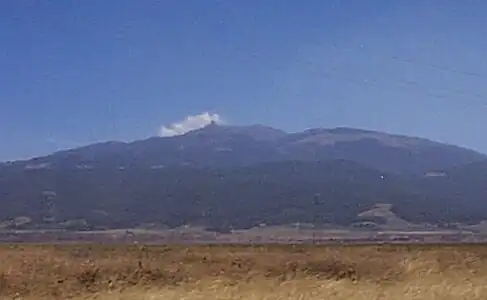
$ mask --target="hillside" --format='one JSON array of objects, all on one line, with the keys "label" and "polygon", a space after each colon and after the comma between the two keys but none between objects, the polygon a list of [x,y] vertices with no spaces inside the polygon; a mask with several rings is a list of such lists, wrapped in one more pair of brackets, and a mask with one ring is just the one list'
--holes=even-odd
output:
[{"label": "hillside", "polygon": [[12,220],[21,216],[29,218],[30,222],[21,223],[23,228],[41,227],[92,228],[123,228],[151,224],[158,226],[176,227],[189,224],[222,230],[230,228],[249,228],[264,223],[270,225],[296,223],[332,224],[348,226],[360,221],[383,222],[381,218],[359,216],[362,212],[372,209],[379,203],[389,203],[397,216],[411,222],[442,225],[446,223],[478,223],[486,218],[486,205],[480,200],[487,195],[484,186],[477,186],[477,193],[473,193],[471,187],[455,180],[449,189],[439,189],[437,182],[428,178],[412,183],[399,177],[389,175],[347,161],[271,163],[223,170],[213,169],[133,169],[121,170],[41,169],[12,173],[0,179],[0,188],[2,194],[0,218],[4,220]]},{"label": "hillside", "polygon": [[[470,150],[421,139],[347,128],[310,130],[300,133],[290,134],[264,126],[232,127],[212,125],[183,135],[169,138],[153,138],[132,143],[111,142],[55,153],[49,156],[0,165],[0,225],[5,228],[69,228],[73,229],[122,228],[141,226],[176,227],[189,224],[220,230],[232,228],[249,228],[263,224],[276,225],[300,222],[321,225],[349,226],[366,221],[381,224],[393,219],[396,224],[425,223],[441,226],[463,223],[473,224],[487,219],[487,206],[483,200],[487,198],[486,180],[487,168],[483,155]],[[376,206],[385,203],[390,210],[377,215]],[[433,171],[442,171],[441,176],[430,176]]]},{"label": "hillside", "polygon": [[280,130],[260,125],[244,126],[223,126],[212,124],[202,128],[179,136],[169,137],[155,137],[130,143],[116,142],[109,142],[58,152],[48,156],[25,161],[12,163],[21,168],[134,168],[189,167],[232,167],[279,161],[320,161],[340,159],[353,161],[368,167],[397,174],[417,174],[454,167],[487,159],[485,155],[468,149],[439,143],[425,139],[350,128],[312,129],[296,133],[286,133]]}]

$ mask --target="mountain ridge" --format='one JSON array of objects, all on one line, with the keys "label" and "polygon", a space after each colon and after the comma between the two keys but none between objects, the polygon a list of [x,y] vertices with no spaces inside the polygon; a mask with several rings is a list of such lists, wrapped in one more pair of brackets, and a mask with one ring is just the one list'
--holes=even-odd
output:
[{"label": "mountain ridge", "polygon": [[217,166],[224,167],[253,164],[270,161],[306,160],[317,161],[335,159],[351,160],[386,171],[400,173],[417,173],[434,171],[487,159],[486,155],[473,150],[428,139],[348,127],[322,128],[313,128],[293,133],[258,124],[246,126],[229,126],[213,123],[202,128],[190,131],[184,134],[170,137],[155,137],[129,142],[109,141],[55,152],[49,155],[10,163],[16,165],[48,165],[52,167],[84,165],[89,164],[94,166],[126,168],[135,165],[148,167],[155,166]]}]

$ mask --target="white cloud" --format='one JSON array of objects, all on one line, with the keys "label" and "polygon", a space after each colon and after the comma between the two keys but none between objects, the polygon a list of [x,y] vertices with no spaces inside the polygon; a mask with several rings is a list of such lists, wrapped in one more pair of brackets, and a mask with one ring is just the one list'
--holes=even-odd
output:
[{"label": "white cloud", "polygon": [[188,116],[183,120],[174,123],[168,126],[162,126],[159,132],[159,136],[166,137],[180,135],[184,134],[190,131],[205,127],[205,126],[210,124],[214,122],[218,124],[223,123],[221,116],[217,114],[212,114],[205,112],[198,115],[194,115]]}]

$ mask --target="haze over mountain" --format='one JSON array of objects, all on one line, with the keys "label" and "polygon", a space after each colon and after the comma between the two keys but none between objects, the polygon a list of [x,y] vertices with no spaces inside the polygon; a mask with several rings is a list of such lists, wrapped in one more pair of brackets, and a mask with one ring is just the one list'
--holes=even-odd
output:
[{"label": "haze over mountain", "polygon": [[[486,191],[487,171],[487,157],[471,150],[418,138],[350,128],[312,129],[297,133],[287,133],[280,130],[260,125],[244,126],[223,126],[213,123],[205,127],[172,137],[155,137],[130,143],[107,142],[54,153],[48,156],[3,164],[0,168],[0,217],[4,228],[123,228],[146,225],[175,227],[190,223],[221,231],[230,228],[248,228],[262,224],[287,224],[295,222],[349,226],[366,221],[378,225],[389,222],[391,214],[402,221],[397,224],[429,224],[441,226],[459,223],[474,224],[487,219]],[[385,203],[391,208],[383,217],[366,211]]]}]

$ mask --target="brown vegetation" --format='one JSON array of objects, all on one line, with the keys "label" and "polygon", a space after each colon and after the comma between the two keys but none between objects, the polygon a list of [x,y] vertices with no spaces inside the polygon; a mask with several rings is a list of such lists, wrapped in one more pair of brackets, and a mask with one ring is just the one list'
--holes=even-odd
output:
[{"label": "brown vegetation", "polygon": [[470,245],[454,246],[233,246],[149,246],[55,245],[5,245],[0,248],[0,299],[201,299],[406,299],[487,299],[487,288],[483,284],[487,278],[487,247]]}]

